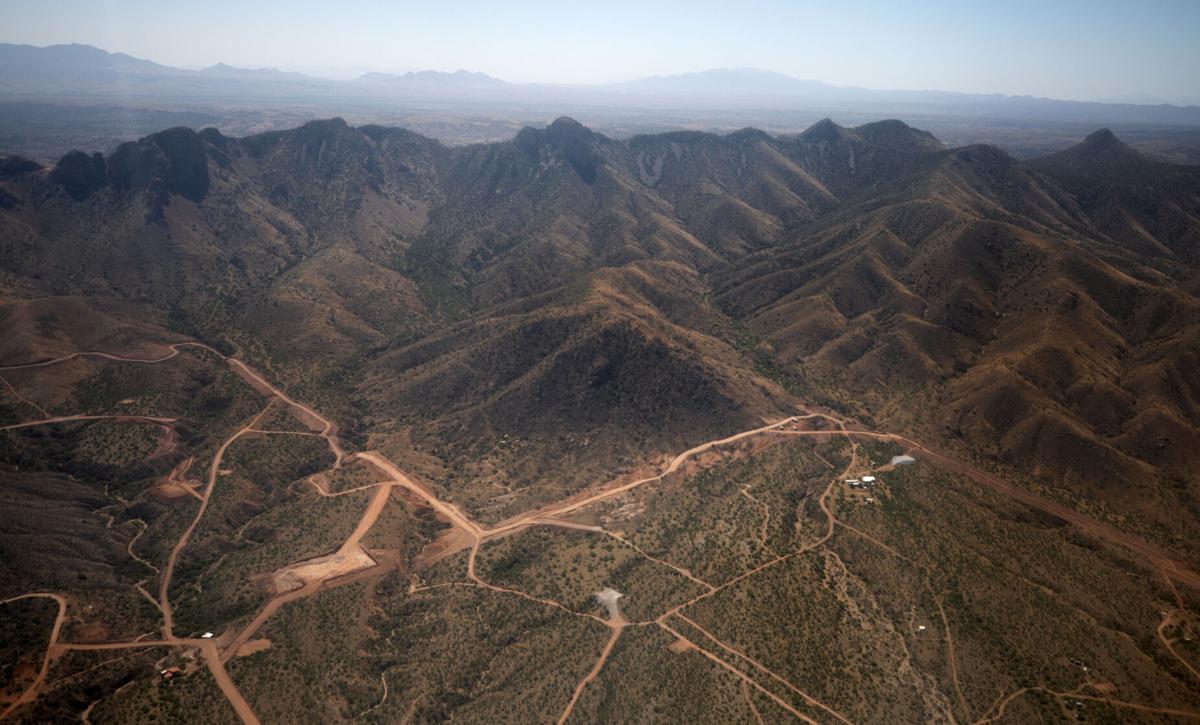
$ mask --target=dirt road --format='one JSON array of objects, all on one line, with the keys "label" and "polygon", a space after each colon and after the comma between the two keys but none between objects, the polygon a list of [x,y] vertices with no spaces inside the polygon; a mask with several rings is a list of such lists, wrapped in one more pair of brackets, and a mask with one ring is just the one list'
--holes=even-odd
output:
[{"label": "dirt road", "polygon": [[[908,446],[930,461],[946,469],[966,476],[1032,508],[1060,518],[1097,537],[1119,545],[1145,558],[1152,568],[1160,568],[1181,582],[1200,591],[1200,573],[1195,572],[1175,554],[1080,513],[1068,507],[1006,482],[991,474],[941,454],[903,436],[885,434],[892,440]],[[856,435],[864,435],[858,432],[852,432]]]},{"label": "dirt road", "polygon": [[230,365],[240,377],[261,393],[279,398],[286,405],[302,420],[326,439],[335,455],[335,467],[339,466],[345,454],[336,436],[336,426],[332,421],[322,416],[310,407],[293,399],[240,360],[222,353],[209,345],[197,342],[181,342],[167,345],[168,353],[156,358],[144,358],[123,356],[101,352],[79,352],[48,360],[14,365],[0,366],[0,370],[17,370],[52,366],[83,357],[93,357],[127,363],[156,364],[171,360],[179,356],[181,348],[193,348],[203,350],[216,356]]},{"label": "dirt road", "polygon": [[1162,621],[1156,629],[1156,633],[1159,639],[1164,646],[1197,680],[1200,680],[1200,671],[1183,657],[1175,648],[1172,642],[1166,635],[1165,631],[1167,627],[1176,624],[1181,613],[1175,609],[1166,613]]},{"label": "dirt road", "polygon": [[689,647],[703,656],[734,675],[744,682],[758,690],[795,717],[811,725],[820,725],[816,720],[802,713],[789,703],[756,682],[739,669],[706,649],[701,647],[664,622],[660,626]]},{"label": "dirt road", "polygon": [[[1179,581],[1200,590],[1200,575],[1173,553],[1078,512],[1066,506],[1004,481],[998,477],[940,453],[902,435],[848,429],[843,434],[852,436],[895,442],[907,448],[919,458],[946,470],[959,474],[1034,509],[1062,519],[1095,536],[1128,549],[1146,560],[1151,569],[1159,569]],[[842,430],[822,430],[818,431],[781,431],[777,434],[792,437],[814,437],[843,435]]]},{"label": "dirt road", "polygon": [[558,725],[563,725],[569,718],[579,698],[584,690],[597,676],[603,667],[614,648],[624,629],[624,625],[612,627],[612,631],[595,664],[585,677],[581,679],[575,688],[571,698],[558,720]]},{"label": "dirt road", "polygon": [[983,725],[1000,720],[1004,716],[1006,708],[1013,700],[1030,692],[1042,692],[1061,699],[1066,698],[1105,703],[1115,708],[1123,708],[1143,712],[1196,720],[1200,720],[1200,713],[1172,708],[1163,708],[1124,701],[1106,697],[1094,696],[1082,694],[1079,690],[1086,689],[1086,685],[1074,691],[1066,692],[1058,691],[1042,686],[1027,687],[1019,689],[1003,697],[990,707],[983,717],[973,722],[972,725]]},{"label": "dirt road", "polygon": [[429,506],[442,515],[454,525],[470,533],[478,539],[483,533],[483,529],[464,514],[453,504],[443,501],[425,487],[411,479],[389,460],[376,452],[368,452],[357,453],[359,459],[366,460],[392,479],[397,484],[405,488],[426,502]]},{"label": "dirt road", "polygon": [[255,426],[271,406],[271,402],[247,424],[224,441],[215,454],[210,466],[207,483],[202,495],[200,506],[194,518],[170,552],[160,582],[159,603],[163,616],[162,632],[165,640],[174,639],[172,610],[169,599],[169,590],[176,563],[181,552],[185,548],[207,509],[213,492],[223,456],[229,446]]},{"label": "dirt road", "polygon": [[36,368],[51,366],[82,357],[96,357],[119,362],[142,363],[159,363],[176,357],[179,353],[177,348],[180,344],[168,346],[170,350],[169,354],[156,358],[143,358],[127,357],[101,352],[77,352],[65,356],[37,362],[0,366],[0,370],[16,370]]},{"label": "dirt road", "polygon": [[564,516],[592,504],[624,493],[646,484],[660,480],[676,471],[690,458],[719,446],[725,445],[773,430],[808,416],[791,416],[780,421],[742,432],[724,438],[703,443],[676,455],[664,470],[658,474],[580,497],[575,497],[563,503],[542,508],[517,517],[483,532],[489,537],[509,529],[520,526],[534,519],[541,518],[555,518]]},{"label": "dirt road", "polygon": [[383,485],[379,487],[354,530],[339,549],[339,553],[344,554],[359,547],[361,540],[374,525],[390,499],[392,487],[391,485]]},{"label": "dirt road", "polygon": [[332,421],[322,416],[312,408],[293,399],[280,389],[272,384],[255,371],[236,358],[226,356],[207,346],[194,344],[222,357],[237,373],[253,387],[263,393],[278,398],[291,409],[294,414],[325,439],[335,457],[334,469],[339,467],[346,456],[336,435],[336,426]]},{"label": "dirt road", "polygon": [[173,424],[178,419],[133,415],[65,415],[0,426],[0,430],[12,430],[38,426],[81,421],[109,420],[117,422],[127,422],[151,424],[161,426]]},{"label": "dirt road", "polygon": [[14,701],[0,714],[0,720],[6,719],[8,715],[22,705],[34,700],[47,677],[51,661],[55,655],[59,636],[65,619],[67,602],[66,598],[60,594],[48,592],[33,592],[2,600],[0,604],[6,604],[21,600],[33,598],[48,598],[53,600],[57,603],[58,611],[53,624],[47,646],[39,672],[33,683]]},{"label": "dirt road", "polygon": [[260,722],[226,671],[215,643],[206,639],[201,647],[205,662],[221,690],[243,723],[247,725],[259,725]]},{"label": "dirt road", "polygon": [[25,397],[4,377],[0,375],[0,380],[15,398],[26,405],[35,409],[41,414],[43,418],[48,418],[53,416],[44,408],[31,400]]},{"label": "dirt road", "polygon": [[676,614],[679,618],[683,620],[720,648],[752,666],[783,685],[790,690],[801,697],[807,705],[824,711],[828,714],[846,725],[853,725],[845,716],[798,688],[787,680],[755,660],[741,652],[725,644],[693,620],[681,614]]}]

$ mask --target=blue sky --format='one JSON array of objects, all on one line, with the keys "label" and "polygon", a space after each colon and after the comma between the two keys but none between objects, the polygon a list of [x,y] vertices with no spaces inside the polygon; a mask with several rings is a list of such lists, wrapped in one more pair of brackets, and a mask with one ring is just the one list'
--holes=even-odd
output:
[{"label": "blue sky", "polygon": [[387,70],[422,68],[479,70],[510,81],[604,82],[719,67],[757,67],[835,84],[894,89],[932,89],[1036,95],[1072,99],[1160,99],[1200,103],[1200,0],[1146,0],[1139,2],[1057,0],[990,2],[911,0],[907,3],[864,0],[852,3],[763,0],[663,2],[617,0],[543,3],[518,0],[412,3],[371,0],[303,1],[40,0],[33,2],[0,1],[0,42],[46,44],[78,41],[172,65],[198,67],[224,62],[242,66],[341,66]]}]

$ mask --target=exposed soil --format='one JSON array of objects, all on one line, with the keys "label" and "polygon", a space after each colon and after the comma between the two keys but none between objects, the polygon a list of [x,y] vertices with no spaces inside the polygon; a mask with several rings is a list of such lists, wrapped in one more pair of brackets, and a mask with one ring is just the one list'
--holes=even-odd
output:
[{"label": "exposed soil", "polygon": [[314,584],[375,566],[377,562],[364,550],[356,544],[351,550],[341,549],[336,553],[311,559],[288,566],[272,575],[272,582],[277,593],[289,592],[310,584]]},{"label": "exposed soil", "polygon": [[269,649],[272,643],[269,639],[261,638],[247,642],[236,651],[236,657],[245,657]]}]

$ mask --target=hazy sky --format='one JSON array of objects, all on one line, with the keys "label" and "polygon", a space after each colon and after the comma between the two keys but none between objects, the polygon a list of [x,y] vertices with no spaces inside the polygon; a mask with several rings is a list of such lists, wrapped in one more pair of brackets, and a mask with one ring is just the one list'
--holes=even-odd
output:
[{"label": "hazy sky", "polygon": [[479,70],[510,81],[602,82],[720,67],[757,67],[835,84],[894,89],[931,89],[1028,94],[1070,99],[1161,99],[1200,103],[1200,0],[999,0],[989,2],[926,0],[853,2],[762,0],[666,2],[617,0],[539,3],[525,0],[393,2],[370,0],[193,0],[185,3],[168,0],[0,0],[0,41],[36,44],[82,42],[175,66],[200,67],[219,62],[242,66],[346,66],[387,70],[419,68]]}]

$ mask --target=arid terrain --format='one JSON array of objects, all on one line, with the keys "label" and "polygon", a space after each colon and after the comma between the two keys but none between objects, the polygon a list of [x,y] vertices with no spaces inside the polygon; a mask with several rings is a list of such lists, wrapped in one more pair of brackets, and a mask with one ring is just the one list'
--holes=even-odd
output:
[{"label": "arid terrain", "polygon": [[1068,150],[1019,161],[993,146],[948,147],[932,134],[893,120],[846,128],[826,119],[799,134],[670,132],[615,140],[564,117],[506,141],[451,147],[404,129],[325,120],[244,138],[174,127],[103,153],[72,152],[53,165],[0,156],[0,719],[22,722],[754,722],[865,723],[1194,722],[1200,719],[1200,247],[1200,169],[1147,156],[1103,129]]}]

